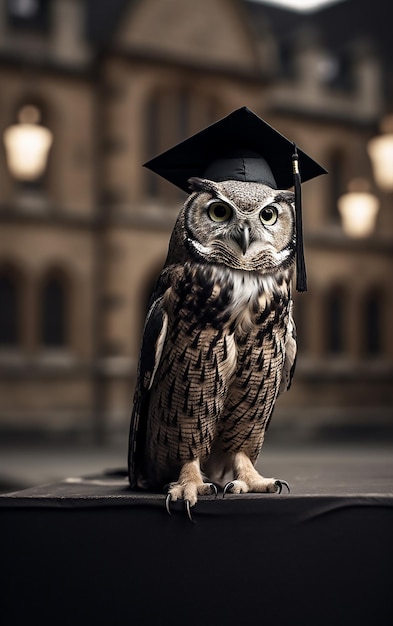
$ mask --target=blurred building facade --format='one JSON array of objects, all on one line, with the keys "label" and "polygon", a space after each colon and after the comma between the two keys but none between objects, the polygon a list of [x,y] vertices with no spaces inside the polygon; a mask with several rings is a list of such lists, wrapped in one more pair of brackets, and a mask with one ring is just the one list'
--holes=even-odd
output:
[{"label": "blurred building facade", "polygon": [[184,195],[141,167],[147,159],[239,107],[247,105],[325,166],[331,174],[303,185],[303,201],[309,292],[295,297],[300,353],[294,386],[277,404],[276,421],[289,428],[298,424],[379,426],[390,423],[393,403],[393,294],[392,285],[393,211],[392,196],[373,188],[381,204],[374,233],[365,238],[353,239],[344,233],[336,203],[352,179],[373,179],[366,147],[386,106],[384,66],[367,41],[347,46],[345,62],[326,47],[318,29],[299,29],[283,42],[275,33],[268,8],[239,0],[117,0],[97,3],[79,0],[0,0],[0,133],[18,123],[18,115],[27,105],[40,114],[39,124],[51,130],[53,140],[45,172],[33,180],[18,180],[12,175],[3,143],[0,150],[0,431],[82,433],[104,440],[109,434],[126,432],[130,413],[140,340],[149,293],[164,260],[170,234]]}]

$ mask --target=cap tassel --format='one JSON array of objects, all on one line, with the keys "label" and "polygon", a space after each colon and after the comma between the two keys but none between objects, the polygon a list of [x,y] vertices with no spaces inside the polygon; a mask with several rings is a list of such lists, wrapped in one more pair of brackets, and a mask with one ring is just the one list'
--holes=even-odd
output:
[{"label": "cap tassel", "polygon": [[296,144],[294,144],[294,154],[292,155],[293,175],[294,182],[295,200],[296,237],[296,290],[299,292],[303,292],[307,291],[307,279],[304,254],[302,215],[301,182],[298,154]]}]

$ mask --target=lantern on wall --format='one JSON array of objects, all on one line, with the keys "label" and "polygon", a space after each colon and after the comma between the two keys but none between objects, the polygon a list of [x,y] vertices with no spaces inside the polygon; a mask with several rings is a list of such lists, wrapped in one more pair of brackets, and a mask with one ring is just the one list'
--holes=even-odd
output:
[{"label": "lantern on wall", "polygon": [[349,183],[348,192],[341,196],[338,200],[338,208],[341,216],[343,229],[346,235],[352,238],[365,238],[371,235],[375,229],[376,220],[379,208],[379,201],[377,197],[369,191],[369,184],[367,180],[363,179],[355,179]]},{"label": "lantern on wall", "polygon": [[393,191],[393,115],[389,115],[384,117],[381,123],[381,134],[371,139],[367,146],[372,165],[374,175],[376,182],[381,189],[385,191]]},{"label": "lantern on wall", "polygon": [[40,111],[36,106],[30,105],[26,105],[21,108],[18,114],[18,122],[15,124],[6,128],[3,137],[6,151],[7,165],[12,176],[19,181],[34,181],[40,178],[43,174],[46,168],[50,148],[52,144],[53,138],[52,132],[47,128],[40,124]]}]

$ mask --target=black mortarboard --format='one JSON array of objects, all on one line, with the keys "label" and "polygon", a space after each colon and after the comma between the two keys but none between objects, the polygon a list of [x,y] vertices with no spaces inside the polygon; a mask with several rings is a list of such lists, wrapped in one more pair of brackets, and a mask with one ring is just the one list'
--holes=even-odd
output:
[{"label": "black mortarboard", "polygon": [[192,177],[200,177],[215,181],[234,180],[267,184],[276,189],[286,189],[295,186],[295,193],[297,257],[297,290],[303,291],[307,290],[303,245],[301,210],[301,183],[327,172],[326,170],[280,133],[246,107],[242,107],[220,120],[147,162],[145,166],[185,191],[189,190],[188,180]]}]

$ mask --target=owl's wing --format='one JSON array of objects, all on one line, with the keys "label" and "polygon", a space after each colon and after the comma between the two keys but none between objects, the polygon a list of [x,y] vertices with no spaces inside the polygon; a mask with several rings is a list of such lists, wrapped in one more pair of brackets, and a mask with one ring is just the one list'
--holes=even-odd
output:
[{"label": "owl's wing", "polygon": [[162,305],[164,287],[161,285],[154,295],[145,324],[139,361],[135,394],[130,426],[128,459],[129,477],[131,487],[135,487],[137,482],[137,471],[143,455],[147,427],[150,390],[159,364],[167,331],[168,319]]},{"label": "owl's wing", "polygon": [[292,310],[290,310],[287,332],[287,336],[285,344],[285,357],[282,371],[282,375],[279,390],[279,394],[280,394],[289,389],[291,385],[295,369],[296,363],[297,346],[296,337],[296,328],[292,314]]}]

